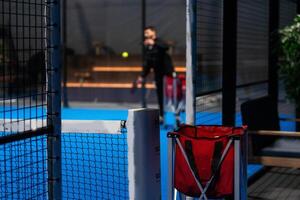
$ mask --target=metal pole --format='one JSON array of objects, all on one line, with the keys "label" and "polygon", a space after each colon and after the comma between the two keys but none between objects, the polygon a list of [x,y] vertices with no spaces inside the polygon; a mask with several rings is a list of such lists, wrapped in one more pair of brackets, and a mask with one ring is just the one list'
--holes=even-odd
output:
[{"label": "metal pole", "polygon": [[62,39],[62,56],[63,62],[62,60],[63,66],[63,106],[65,107],[69,107],[68,97],[67,86],[68,65],[67,58],[67,0],[62,0]]},{"label": "metal pole", "polygon": [[48,198],[51,200],[58,200],[62,199],[61,170],[61,64],[61,28],[60,23],[61,17],[60,8],[61,6],[60,1],[48,1],[50,12],[50,21],[51,22],[47,23],[49,32],[48,37],[49,35],[50,44],[46,46],[48,47],[50,52],[50,58],[49,56],[50,65],[47,65],[48,87],[47,102],[48,100],[47,113],[48,114],[47,121],[47,125],[51,127],[52,131],[48,135],[47,145],[48,149]]},{"label": "metal pole", "polygon": [[[296,113],[296,118],[299,119],[300,117],[300,107],[297,107],[295,113],[296,111],[295,115]],[[300,15],[300,0],[297,0],[297,15]],[[298,131],[299,133],[300,129],[300,122],[296,122],[296,131]]]},{"label": "metal pole", "polygon": [[196,0],[187,0],[187,12],[186,35],[186,67],[187,65],[186,76],[187,85],[186,94],[186,123],[192,125],[196,124],[195,123],[196,107],[196,98],[195,91],[196,75],[197,69],[196,71],[197,63],[197,31],[196,33],[197,27],[197,12],[196,14],[197,8],[197,4]]},{"label": "metal pole", "polygon": [[[146,26],[146,0],[142,0],[141,11],[142,19],[141,36],[142,56],[142,65],[144,65],[145,61],[145,55],[144,42],[144,30]],[[143,108],[145,108],[147,107],[146,100],[146,92],[145,81],[143,81],[141,91],[142,89],[141,99],[141,103]]]},{"label": "metal pole", "polygon": [[236,89],[236,82],[237,60],[237,4],[237,0],[224,0],[223,11],[223,61],[222,96],[223,96],[222,101],[222,125],[233,126],[235,125]]},{"label": "metal pole", "polygon": [[174,167],[175,161],[175,153],[176,148],[175,147],[175,143],[174,138],[167,138],[168,140],[168,145],[167,149],[168,153],[168,169],[167,192],[167,199],[172,200],[174,200],[174,171],[175,165]]},{"label": "metal pole", "polygon": [[[197,0],[186,0],[186,13],[187,17],[186,28],[186,69],[187,67],[186,74],[186,80],[187,84],[186,95],[186,123],[192,125],[196,125],[196,97],[195,93],[196,87],[197,62],[197,31],[196,33],[197,27]],[[180,200],[190,200],[194,198],[186,196],[183,194],[178,192],[178,197],[179,195]]]},{"label": "metal pole", "polygon": [[245,132],[241,139],[241,146],[242,164],[242,176],[241,174],[242,180],[242,187],[241,196],[243,200],[245,200],[247,199],[248,183],[247,169],[248,161],[248,144],[249,146],[248,139],[248,134],[249,133]]},{"label": "metal pole", "polygon": [[269,57],[268,76],[269,80],[268,89],[269,96],[271,97],[273,101],[277,103],[278,101],[278,68],[279,70],[278,61],[278,50],[277,52],[278,47],[278,43],[279,37],[278,33],[279,27],[279,0],[270,0],[269,3]]},{"label": "metal pole", "polygon": [[234,142],[234,199],[236,200],[240,200],[241,198],[241,163],[241,156],[240,139],[235,139]]}]

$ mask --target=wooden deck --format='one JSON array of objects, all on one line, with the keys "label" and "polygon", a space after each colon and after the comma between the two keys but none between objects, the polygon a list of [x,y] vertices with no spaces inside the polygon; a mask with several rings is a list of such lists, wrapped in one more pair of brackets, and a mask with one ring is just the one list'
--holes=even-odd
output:
[{"label": "wooden deck", "polygon": [[248,199],[251,200],[300,200],[300,169],[282,168],[272,168],[248,188]]}]

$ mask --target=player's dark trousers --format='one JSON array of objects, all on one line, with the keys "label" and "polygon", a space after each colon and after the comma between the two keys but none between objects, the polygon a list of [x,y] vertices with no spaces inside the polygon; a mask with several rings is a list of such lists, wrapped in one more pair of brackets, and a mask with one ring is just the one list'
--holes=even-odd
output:
[{"label": "player's dark trousers", "polygon": [[163,101],[163,77],[158,77],[160,78],[156,78],[156,89],[158,101],[159,107],[160,116],[162,116],[163,118],[164,114]]}]

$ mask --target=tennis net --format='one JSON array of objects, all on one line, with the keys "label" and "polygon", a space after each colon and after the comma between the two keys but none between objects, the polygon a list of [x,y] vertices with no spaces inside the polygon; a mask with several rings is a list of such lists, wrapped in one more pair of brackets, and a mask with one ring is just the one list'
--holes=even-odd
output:
[{"label": "tennis net", "polygon": [[118,200],[129,199],[147,199],[151,200],[160,199],[160,154],[159,147],[160,141],[158,121],[158,112],[151,110],[130,110],[127,121],[117,120],[111,121],[89,120],[63,120],[62,127],[62,180],[63,199],[114,199]]},{"label": "tennis net", "polygon": [[[53,178],[49,172],[53,167],[49,161],[51,156],[48,154],[51,150],[47,144],[53,144],[48,139],[53,124],[46,123],[47,119],[52,118],[53,110],[49,109],[50,105],[55,105],[52,96],[60,97],[59,91],[53,86],[51,86],[52,80],[58,80],[59,68],[54,73],[53,68],[58,66],[52,62],[53,52],[59,51],[53,48],[52,35],[59,33],[57,28],[59,25],[53,25],[54,20],[51,14],[57,7],[56,1],[34,0],[19,1],[13,0],[0,0],[0,120],[0,162],[0,199],[47,199],[50,195],[51,191],[49,185],[53,185],[57,182],[52,179],[52,183],[48,185],[50,179]],[[37,120],[42,124],[36,124]],[[55,117],[60,114],[55,113]],[[56,102],[60,102],[59,98]]]},{"label": "tennis net", "polygon": [[[63,180],[62,184],[63,190],[63,199],[129,199],[128,186],[128,157],[127,128],[124,126],[126,121],[67,121],[68,125],[66,129],[66,120],[63,124],[62,139],[62,174]],[[77,127],[82,127],[81,130],[75,128]],[[95,124],[101,126],[96,127]]]},{"label": "tennis net", "polygon": [[42,136],[33,137],[0,145],[0,199],[47,199],[47,161],[47,137],[44,135]]},{"label": "tennis net", "polygon": [[[129,111],[127,120],[115,120],[111,121],[91,120],[62,120],[62,163],[61,167],[62,171],[62,199],[114,199],[118,200],[133,199],[156,200],[160,199],[160,141],[158,117],[157,110],[140,109]],[[47,191],[47,163],[45,162],[47,149],[47,136],[38,136],[0,146],[0,163],[7,163],[0,167],[1,170],[0,199],[30,199],[33,195],[38,199],[45,199],[46,195],[44,191]],[[0,122],[0,131],[9,130],[13,133],[22,130],[33,130],[38,129],[47,122],[44,120],[22,120],[20,124],[18,120],[11,119],[9,124],[3,118]],[[28,179],[24,178],[29,173],[32,178]],[[30,191],[30,194],[22,192],[22,190]],[[5,147],[10,144],[10,148]]]}]

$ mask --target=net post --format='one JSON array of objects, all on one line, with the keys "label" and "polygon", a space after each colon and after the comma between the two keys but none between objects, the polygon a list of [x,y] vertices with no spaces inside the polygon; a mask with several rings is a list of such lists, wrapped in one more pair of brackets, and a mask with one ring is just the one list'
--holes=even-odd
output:
[{"label": "net post", "polygon": [[134,109],[128,111],[127,128],[128,159],[128,168],[129,190],[129,199],[158,200],[161,198],[160,164],[160,140],[159,117],[159,113],[157,109]]},{"label": "net post", "polygon": [[197,48],[196,31],[197,27],[196,20],[197,16],[196,15],[197,5],[196,0],[187,0],[186,3],[186,17],[187,21],[186,26],[186,85],[188,86],[186,89],[186,123],[189,124],[193,125],[195,122],[195,113],[196,113],[195,109],[196,101],[195,96],[196,98],[194,84],[195,86],[195,79],[194,75],[196,74]]},{"label": "net post", "polygon": [[61,66],[61,53],[60,14],[60,0],[52,0],[47,2],[49,8],[50,20],[47,24],[50,44],[46,45],[50,50],[50,54],[48,59],[50,64],[47,67],[48,93],[47,91],[48,104],[47,111],[48,115],[47,120],[47,125],[52,127],[52,131],[48,135],[47,143],[48,147],[48,198],[51,200],[58,200],[62,199],[62,185],[61,158],[61,84],[61,72],[60,74]]}]

